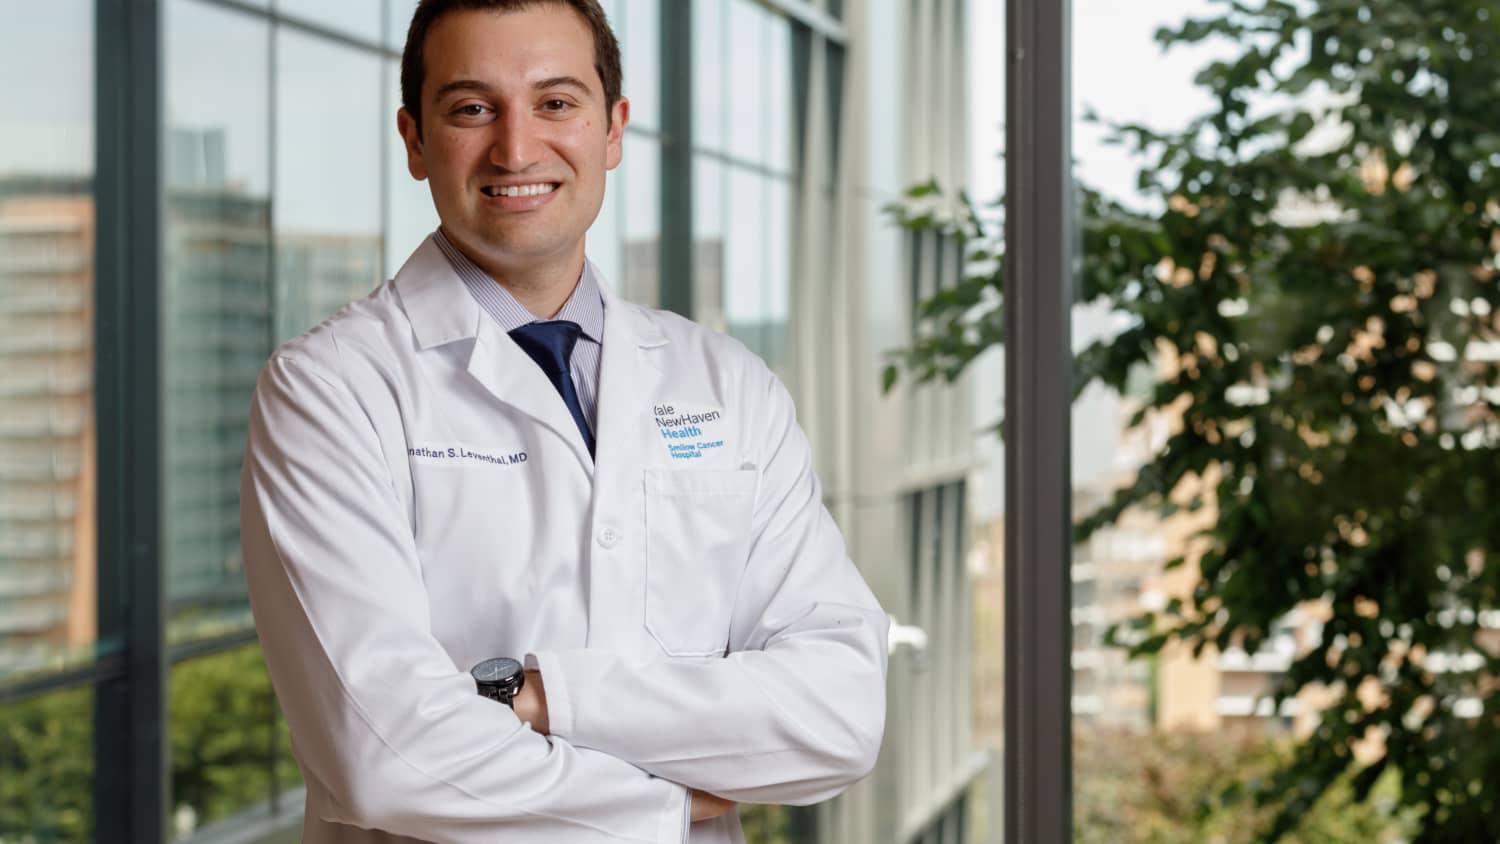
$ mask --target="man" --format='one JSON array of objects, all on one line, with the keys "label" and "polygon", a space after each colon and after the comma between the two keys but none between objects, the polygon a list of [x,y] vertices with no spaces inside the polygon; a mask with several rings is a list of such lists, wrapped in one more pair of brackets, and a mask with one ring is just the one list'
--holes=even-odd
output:
[{"label": "man", "polygon": [[[809,803],[833,796],[873,767],[883,730],[887,619],[854,567],[826,510],[788,393],[762,363],[734,340],[614,297],[584,257],[585,233],[601,206],[606,171],[618,165],[630,105],[620,94],[619,49],[595,0],[423,0],[415,13],[404,55],[399,123],[412,177],[429,181],[441,224],[390,282],[273,354],[257,383],[242,483],[242,527],[249,592],[261,642],[308,789],[304,842],[741,842],[734,801]],[[524,661],[524,683],[510,705],[481,695],[469,668],[495,656]]]}]

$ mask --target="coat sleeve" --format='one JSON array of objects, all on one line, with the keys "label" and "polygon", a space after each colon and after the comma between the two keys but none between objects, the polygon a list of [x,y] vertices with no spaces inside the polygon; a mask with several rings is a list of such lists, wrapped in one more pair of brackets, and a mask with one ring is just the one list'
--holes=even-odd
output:
[{"label": "coat sleeve", "polygon": [[749,560],[731,621],[730,653],[723,659],[664,658],[641,664],[596,648],[531,654],[546,684],[551,732],[581,747],[592,748],[631,762],[657,775],[740,802],[806,804],[830,798],[874,768],[884,729],[888,619],[845,551],[844,541],[823,503],[807,439],[797,424],[791,399],[779,381],[762,366],[765,390],[751,399],[763,424],[744,426],[763,435],[759,450],[762,476],[756,498]]},{"label": "coat sleeve", "polygon": [[277,356],[262,371],[254,397],[242,481],[242,541],[252,609],[268,667],[306,778],[328,799],[319,812],[325,819],[436,842],[682,842],[685,838],[688,790],[605,753],[543,737],[518,720],[508,707],[477,695],[468,671],[455,665],[431,632],[429,605],[408,519],[396,496],[370,420],[339,377],[308,362]]}]

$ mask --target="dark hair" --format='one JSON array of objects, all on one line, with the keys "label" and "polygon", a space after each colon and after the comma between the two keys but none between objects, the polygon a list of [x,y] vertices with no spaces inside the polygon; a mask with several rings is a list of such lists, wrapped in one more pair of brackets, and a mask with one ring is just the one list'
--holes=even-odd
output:
[{"label": "dark hair", "polygon": [[432,26],[445,15],[457,11],[478,10],[505,13],[552,5],[570,8],[581,16],[592,33],[594,44],[594,67],[603,84],[607,117],[612,121],[613,107],[621,98],[622,74],[619,44],[597,0],[420,0],[409,27],[401,64],[401,88],[402,104],[416,122],[419,130],[422,124],[421,93],[426,74],[424,50],[425,40]]}]

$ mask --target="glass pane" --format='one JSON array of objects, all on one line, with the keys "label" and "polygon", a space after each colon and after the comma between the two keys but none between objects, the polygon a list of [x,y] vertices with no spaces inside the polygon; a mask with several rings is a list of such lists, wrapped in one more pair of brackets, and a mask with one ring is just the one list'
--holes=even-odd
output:
[{"label": "glass pane", "polygon": [[767,122],[763,115],[764,101],[765,19],[770,14],[747,0],[731,0],[725,12],[727,30],[729,34],[727,57],[727,86],[732,95],[726,98],[727,122],[726,152],[747,162],[761,162],[764,151]]},{"label": "glass pane", "polygon": [[790,362],[786,359],[790,289],[794,271],[791,259],[792,235],[791,221],[793,210],[791,183],[772,177],[763,181],[765,226],[764,233],[763,297],[761,308],[764,337],[765,361],[774,369],[780,369]]},{"label": "glass pane", "polygon": [[83,844],[92,840],[94,690],[86,687],[48,693],[22,702],[0,704],[0,841],[44,844]]},{"label": "glass pane", "polygon": [[284,14],[321,26],[365,40],[373,44],[381,41],[382,0],[276,0],[276,8]]},{"label": "glass pane", "polygon": [[281,28],[277,33],[275,216],[275,335],[278,340],[296,336],[379,285],[384,254],[380,198],[382,161],[379,133],[392,131],[381,105],[382,65],[378,57]]},{"label": "glass pane", "polygon": [[239,469],[246,432],[246,408],[260,367],[271,349],[269,96],[267,78],[269,25],[262,20],[188,0],[175,0],[166,7],[166,184],[164,326],[165,423],[166,573],[171,612],[169,640],[180,641],[249,625],[250,621],[241,568],[238,527]]},{"label": "glass pane", "polygon": [[387,86],[391,94],[391,106],[384,118],[381,130],[388,136],[389,153],[388,160],[389,196],[386,225],[384,278],[392,278],[426,236],[437,229],[439,222],[427,181],[418,181],[412,178],[408,169],[405,148],[395,126],[395,114],[399,97],[399,63],[392,60],[386,63]]},{"label": "glass pane", "polygon": [[620,208],[623,212],[621,249],[622,275],[618,282],[621,294],[631,301],[654,307],[660,301],[659,280],[660,197],[660,144],[652,138],[632,133],[626,135],[623,162],[616,172],[624,171],[619,181],[622,197]]},{"label": "glass pane", "polygon": [[287,730],[279,711],[258,644],[183,661],[172,668],[169,686],[172,812],[169,820],[174,840],[184,838],[254,807],[276,814],[301,816],[302,802],[286,799],[286,793],[302,786],[299,769],[288,750]]},{"label": "glass pane", "polygon": [[728,330],[724,307],[725,275],[725,167],[716,160],[705,156],[696,156],[693,163],[694,209],[693,229],[694,241],[694,255],[693,320],[722,333]]},{"label": "glass pane", "polygon": [[[599,214],[588,230],[586,241],[586,254],[612,290],[623,295],[621,284],[623,279],[621,218],[625,204],[626,165],[623,160],[621,165],[608,172],[606,178],[606,187]],[[626,161],[634,148],[630,140],[634,133],[627,133]]]},{"label": "glass pane", "polygon": [[658,5],[660,0],[620,0],[618,13],[610,17],[621,47],[623,70],[623,93],[631,102],[631,121],[644,128],[658,129],[660,125],[659,93],[660,89],[659,32],[660,27]]},{"label": "glass pane", "polygon": [[[776,16],[766,15],[763,20],[765,38],[763,107],[761,120],[764,137],[764,161],[767,166],[778,171],[789,173],[793,170],[793,102],[792,31],[790,22]],[[830,110],[838,111],[838,103],[832,100]]]},{"label": "glass pane", "polygon": [[[1076,147],[1082,251],[1073,332],[1082,372],[1100,376],[1073,410],[1073,506],[1090,533],[1076,548],[1073,573],[1077,823],[1082,841],[1159,841],[1490,840],[1500,814],[1484,774],[1500,763],[1494,738],[1500,625],[1494,580],[1496,535],[1485,504],[1500,487],[1495,415],[1496,248],[1500,243],[1500,148],[1484,98],[1500,80],[1491,61],[1478,76],[1447,71],[1500,48],[1494,5],[1453,5],[1438,37],[1359,6],[1322,5],[1308,18],[1184,0],[1141,9],[1093,0],[1074,4],[1075,103],[1079,111]],[[1128,129],[1119,145],[1107,141],[1122,122],[1146,127],[1145,150]]]},{"label": "glass pane", "polygon": [[769,352],[767,325],[764,312],[766,276],[763,269],[765,257],[765,225],[763,179],[762,175],[737,167],[724,167],[724,197],[732,197],[733,213],[725,214],[723,239],[725,276],[722,297],[724,316],[729,334],[741,340],[755,353],[765,359]]},{"label": "glass pane", "polygon": [[93,2],[68,0],[9,15],[0,32],[0,78],[27,82],[8,86],[0,105],[0,231],[0,680],[92,658],[96,640],[95,441],[93,396],[94,130]]},{"label": "glass pane", "polygon": [[730,100],[725,91],[725,81],[728,31],[725,27],[724,3],[710,2],[697,4],[693,9],[693,36],[691,48],[693,52],[693,95],[692,112],[694,145],[699,149],[723,151],[725,144],[726,103]]}]

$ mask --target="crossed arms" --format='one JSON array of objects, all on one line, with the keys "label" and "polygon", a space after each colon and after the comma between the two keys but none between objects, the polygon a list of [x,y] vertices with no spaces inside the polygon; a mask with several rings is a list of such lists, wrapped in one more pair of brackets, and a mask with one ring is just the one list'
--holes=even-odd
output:
[{"label": "crossed arms", "polygon": [[405,511],[395,496],[369,416],[340,376],[315,363],[279,355],[268,363],[257,386],[242,480],[242,537],[251,599],[265,655],[311,794],[323,795],[323,805],[308,808],[328,820],[441,842],[482,842],[506,832],[528,841],[684,841],[691,789],[736,801],[806,804],[828,798],[871,770],[883,733],[886,617],[859,578],[821,501],[807,446],[781,384],[768,376],[764,400],[773,411],[766,429],[764,489],[757,495],[750,563],[773,574],[746,579],[731,622],[732,654],[712,661],[660,659],[643,664],[594,648],[533,654],[545,683],[546,737],[507,709],[475,694],[473,682],[434,638],[418,555]]}]

